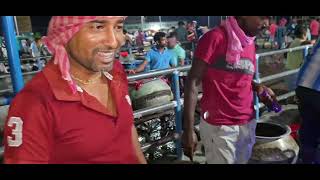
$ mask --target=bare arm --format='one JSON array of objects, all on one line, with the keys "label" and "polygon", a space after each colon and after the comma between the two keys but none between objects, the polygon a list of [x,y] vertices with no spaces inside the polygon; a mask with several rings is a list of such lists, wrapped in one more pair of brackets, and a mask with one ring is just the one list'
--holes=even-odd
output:
[{"label": "bare arm", "polygon": [[185,98],[184,119],[184,131],[188,132],[193,131],[194,125],[194,117],[196,106],[198,99],[198,89],[201,83],[204,74],[206,73],[207,69],[207,65],[204,61],[196,58],[191,69],[187,80],[185,91]]},{"label": "bare arm", "polygon": [[179,64],[180,66],[184,66],[185,64],[185,60],[183,59],[179,59]]},{"label": "bare arm", "polygon": [[195,60],[189,74],[186,85],[185,92],[185,97],[184,118],[184,130],[182,138],[182,142],[184,149],[184,154],[189,157],[192,162],[193,160],[193,155],[195,151],[197,143],[194,132],[194,116],[197,102],[198,98],[197,99],[198,93],[198,89],[201,83],[203,76],[206,73],[207,69],[207,63],[199,59],[195,59]]},{"label": "bare arm", "polygon": [[131,74],[139,73],[140,72],[144,71],[148,63],[149,62],[145,60],[139,67],[133,70],[131,70],[127,71]]},{"label": "bare arm", "polygon": [[134,146],[135,153],[136,153],[138,160],[140,164],[147,164],[146,160],[143,153],[141,149],[141,146],[138,140],[138,134],[136,129],[135,126],[132,126],[132,142]]}]

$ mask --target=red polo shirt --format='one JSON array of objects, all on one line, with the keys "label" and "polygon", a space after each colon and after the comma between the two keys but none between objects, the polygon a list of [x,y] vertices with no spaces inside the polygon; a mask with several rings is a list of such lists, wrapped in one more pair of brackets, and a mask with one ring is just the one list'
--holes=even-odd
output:
[{"label": "red polo shirt", "polygon": [[255,45],[253,44],[244,48],[239,61],[235,63],[230,63],[226,60],[226,56],[228,41],[227,33],[223,27],[220,26],[206,33],[200,40],[195,53],[195,57],[203,61],[208,64],[207,72],[205,73],[202,81],[203,91],[203,97],[201,101],[202,116],[205,121],[213,125],[219,126],[224,125],[242,125],[247,123],[254,118],[253,97],[253,93],[252,82],[256,68],[255,51]]},{"label": "red polo shirt", "polygon": [[112,74],[114,79],[109,84],[116,103],[117,113],[117,117],[113,117],[109,111],[95,98],[79,88],[77,94],[72,94],[70,89],[66,81],[62,79],[58,66],[50,62],[47,66],[41,73],[37,74],[15,98],[11,105],[5,129],[4,143],[5,147],[5,163],[14,163],[17,159],[23,163],[43,163],[66,164],[88,164],[97,163],[114,164],[118,163],[125,164],[138,163],[132,142],[131,133],[133,122],[133,114],[128,93],[128,84],[127,77],[120,62],[115,62],[114,68]]}]

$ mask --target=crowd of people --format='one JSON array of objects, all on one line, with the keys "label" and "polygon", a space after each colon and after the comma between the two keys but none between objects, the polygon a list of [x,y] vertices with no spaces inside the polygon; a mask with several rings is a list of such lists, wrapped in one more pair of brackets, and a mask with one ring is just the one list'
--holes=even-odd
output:
[{"label": "crowd of people", "polygon": [[[28,58],[32,57],[37,59],[33,60],[37,62],[35,63],[37,67],[44,66],[40,64],[41,57],[50,56],[50,53],[46,45],[42,42],[42,37],[39,33],[35,33],[32,38],[25,38],[17,37],[17,48],[19,53],[20,59]],[[2,62],[0,62],[0,73],[5,73],[5,74],[9,73],[8,69],[10,68],[4,64],[5,59],[7,59],[7,53],[3,53],[7,51],[4,43],[1,40],[0,45],[2,47],[1,52],[0,60],[2,60]],[[25,62],[21,61],[23,65],[23,63]],[[30,63],[30,61],[27,62]]]},{"label": "crowd of people", "polygon": [[[72,164],[83,163],[98,163],[147,164],[146,160],[142,152],[135,127],[131,100],[128,94],[128,84],[127,75],[121,63],[114,58],[121,46],[142,45],[145,37],[140,29],[137,33],[134,42],[126,30],[122,30],[126,16],[75,16],[71,18],[64,16],[55,16],[50,21],[48,35],[42,39],[54,57],[43,70],[37,74],[13,100],[11,104],[4,132],[4,163],[68,163]],[[149,64],[151,71],[186,65],[186,46],[182,43],[187,42],[196,49],[184,92],[183,151],[192,161],[197,143],[194,133],[195,112],[198,99],[198,91],[202,88],[200,133],[205,149],[206,162],[210,164],[244,164],[249,162],[255,142],[256,123],[253,102],[253,93],[257,93],[261,102],[268,106],[275,100],[276,95],[269,87],[252,82],[257,68],[256,57],[255,38],[264,27],[266,16],[231,16],[219,26],[211,30],[199,27],[196,22],[178,23],[178,28],[172,29],[170,33],[156,32],[153,37],[155,43],[146,54],[144,62],[135,69],[128,71],[132,74],[141,73]],[[303,163],[319,163],[315,157],[320,133],[319,110],[320,94],[320,44],[318,40],[308,60],[304,61],[300,54],[288,54],[289,63],[286,68],[291,69],[302,67],[297,77],[297,95],[299,99],[299,109],[303,120],[301,132],[301,156]],[[293,34],[295,39],[291,42],[290,48],[304,44],[308,37],[307,27],[293,20],[290,25],[286,25],[286,20],[281,19],[277,26],[271,19],[270,30],[270,39],[283,48],[284,36]],[[310,24],[311,41],[318,37],[319,22],[313,18]],[[41,42],[37,41],[32,47],[38,47]],[[266,99],[264,93],[269,95]]]},{"label": "crowd of people", "polygon": [[320,26],[319,27],[320,19],[312,16],[310,19],[303,20],[301,19],[294,18],[287,20],[286,18],[282,18],[277,21],[273,18],[272,17],[268,18],[264,28],[263,29],[260,35],[260,37],[262,37],[267,38],[274,48],[275,49],[282,49],[290,47],[291,42],[292,43],[296,36],[296,31],[300,29],[302,27],[306,29],[306,40],[310,41],[313,45],[319,36]]}]

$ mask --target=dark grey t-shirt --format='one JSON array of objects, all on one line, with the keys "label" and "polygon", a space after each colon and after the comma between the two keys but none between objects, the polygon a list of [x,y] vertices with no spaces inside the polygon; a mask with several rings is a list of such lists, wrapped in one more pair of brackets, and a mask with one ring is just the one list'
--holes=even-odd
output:
[{"label": "dark grey t-shirt", "polygon": [[176,29],[177,37],[178,41],[183,42],[187,41],[187,37],[188,33],[186,29],[184,27],[180,27]]}]

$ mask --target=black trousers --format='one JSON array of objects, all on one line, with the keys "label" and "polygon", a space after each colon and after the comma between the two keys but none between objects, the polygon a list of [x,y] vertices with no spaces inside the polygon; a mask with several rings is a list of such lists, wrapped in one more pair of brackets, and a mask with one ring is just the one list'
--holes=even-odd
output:
[{"label": "black trousers", "polygon": [[299,109],[302,119],[302,123],[301,128],[299,133],[300,137],[301,147],[300,156],[303,162],[307,164],[315,163],[320,164],[320,157],[318,157],[317,152],[318,147],[320,144],[320,92],[310,89],[299,86],[296,90],[296,94],[299,100]]}]

